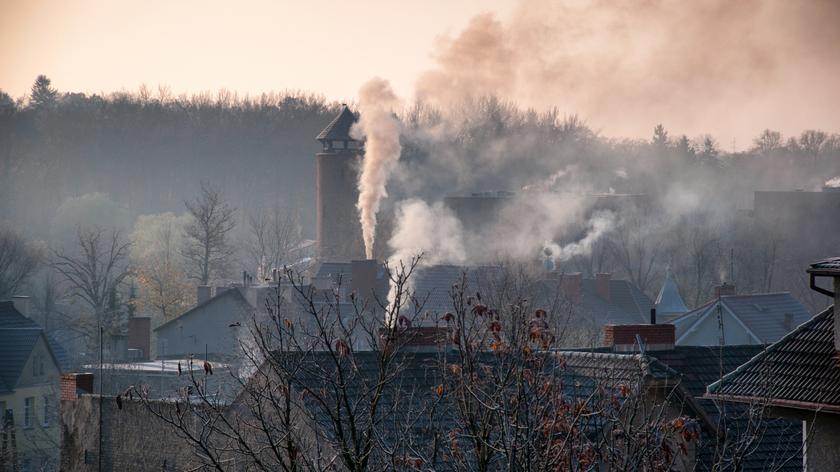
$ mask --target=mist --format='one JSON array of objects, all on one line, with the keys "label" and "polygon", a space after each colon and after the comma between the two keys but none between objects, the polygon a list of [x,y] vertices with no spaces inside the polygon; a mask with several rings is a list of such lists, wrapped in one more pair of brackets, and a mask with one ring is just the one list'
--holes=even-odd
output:
[{"label": "mist", "polygon": [[657,122],[688,136],[712,133],[729,149],[744,150],[763,128],[779,129],[788,134],[807,128],[840,128],[840,118],[835,111],[840,103],[840,90],[833,84],[840,71],[840,28],[840,4],[831,0],[808,1],[807,7],[796,2],[751,0],[734,2],[721,0],[688,3],[663,0],[635,0],[627,2],[524,0],[508,18],[489,13],[475,16],[461,32],[441,37],[432,55],[435,66],[417,79],[416,100],[445,107],[491,95],[539,110],[557,107],[563,114],[579,113],[594,129],[608,136],[644,137]]}]

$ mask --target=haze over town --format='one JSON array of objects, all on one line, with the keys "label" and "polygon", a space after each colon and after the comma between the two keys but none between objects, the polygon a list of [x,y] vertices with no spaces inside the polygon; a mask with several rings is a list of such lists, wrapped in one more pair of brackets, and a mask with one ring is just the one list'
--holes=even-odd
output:
[{"label": "haze over town", "polygon": [[635,470],[837,470],[840,423],[840,321],[832,311],[840,296],[840,3],[835,1],[501,0],[493,2],[279,1],[77,2],[9,0],[0,8],[0,171],[0,470],[14,470]]}]

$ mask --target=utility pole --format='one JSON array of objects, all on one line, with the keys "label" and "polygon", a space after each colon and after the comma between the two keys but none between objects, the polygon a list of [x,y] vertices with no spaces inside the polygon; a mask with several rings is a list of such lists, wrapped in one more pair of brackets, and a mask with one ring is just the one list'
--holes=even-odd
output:
[{"label": "utility pole", "polygon": [[100,320],[99,325],[99,406],[99,424],[98,447],[98,468],[99,472],[102,472],[102,458],[103,454],[102,447],[102,443],[103,433],[102,435],[103,421],[102,415],[103,409],[103,328]]}]

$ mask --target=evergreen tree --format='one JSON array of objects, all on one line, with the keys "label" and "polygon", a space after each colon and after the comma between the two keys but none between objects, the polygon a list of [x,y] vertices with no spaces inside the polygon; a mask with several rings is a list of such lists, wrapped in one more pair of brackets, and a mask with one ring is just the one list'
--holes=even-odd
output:
[{"label": "evergreen tree", "polygon": [[53,106],[56,102],[58,93],[51,85],[51,80],[43,74],[37,77],[32,87],[30,97],[30,107],[37,109]]}]

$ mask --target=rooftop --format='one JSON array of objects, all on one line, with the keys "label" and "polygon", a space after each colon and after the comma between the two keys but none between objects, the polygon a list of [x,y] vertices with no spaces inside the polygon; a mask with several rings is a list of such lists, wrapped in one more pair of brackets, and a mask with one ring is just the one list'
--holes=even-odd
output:
[{"label": "rooftop", "polygon": [[342,105],[341,111],[315,139],[319,141],[355,141],[350,134],[351,127],[358,121],[358,116],[351,111],[347,105]]},{"label": "rooftop", "polygon": [[840,367],[834,345],[834,309],[830,307],[793,331],[723,378],[709,386],[707,396],[716,399],[744,402],[764,402],[777,406],[836,413],[840,413]]}]

